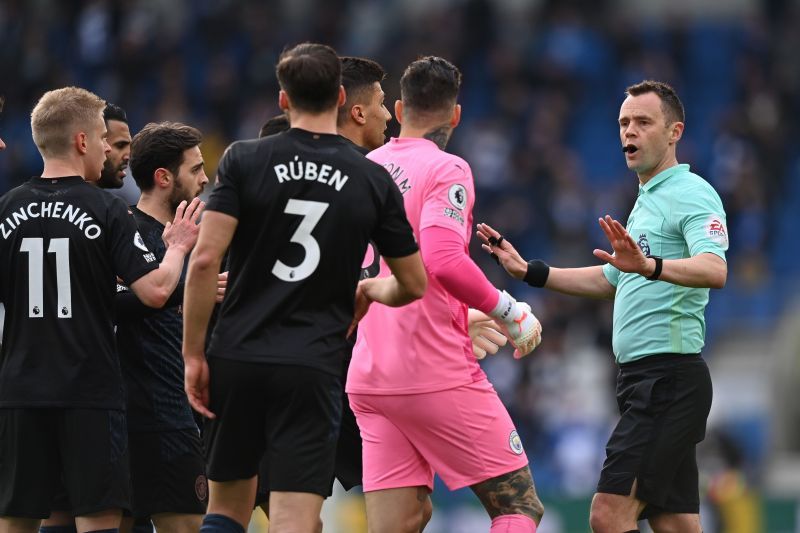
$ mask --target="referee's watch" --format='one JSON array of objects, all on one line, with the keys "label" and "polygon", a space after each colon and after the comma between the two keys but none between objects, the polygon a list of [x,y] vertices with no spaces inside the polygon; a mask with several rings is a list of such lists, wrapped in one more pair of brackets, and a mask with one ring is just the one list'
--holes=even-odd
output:
[{"label": "referee's watch", "polygon": [[655,267],[654,272],[650,275],[645,278],[651,281],[655,281],[658,280],[661,274],[663,266],[663,260],[661,257],[648,255],[647,258],[653,258],[655,262]]}]

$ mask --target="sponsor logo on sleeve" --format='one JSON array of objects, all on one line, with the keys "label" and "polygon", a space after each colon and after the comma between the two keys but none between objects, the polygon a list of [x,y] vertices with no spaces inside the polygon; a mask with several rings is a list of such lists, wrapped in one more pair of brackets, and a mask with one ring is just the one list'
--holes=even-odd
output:
[{"label": "sponsor logo on sleeve", "polygon": [[133,242],[136,247],[144,252],[149,252],[149,251],[142,238],[139,232],[137,231],[136,230],[134,237]]},{"label": "sponsor logo on sleeve", "polygon": [[463,211],[467,204],[467,193],[466,189],[463,185],[459,184],[453,184],[450,188],[448,192],[448,197],[450,202],[454,207],[460,211]]},{"label": "sponsor logo on sleeve", "polygon": [[718,215],[712,215],[706,220],[705,227],[705,233],[708,238],[717,243],[724,246],[728,246],[728,236],[727,229],[725,225],[724,218]]},{"label": "sponsor logo on sleeve", "polygon": [[456,210],[449,207],[445,207],[443,213],[445,216],[453,219],[463,226],[464,222],[463,216]]}]

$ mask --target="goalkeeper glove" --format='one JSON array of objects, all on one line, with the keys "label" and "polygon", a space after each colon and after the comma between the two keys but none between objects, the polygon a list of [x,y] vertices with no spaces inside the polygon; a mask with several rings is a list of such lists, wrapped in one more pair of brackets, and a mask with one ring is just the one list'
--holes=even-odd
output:
[{"label": "goalkeeper glove", "polygon": [[526,302],[518,302],[505,291],[499,291],[500,298],[494,310],[489,314],[499,325],[515,348],[514,355],[517,359],[523,357],[535,349],[541,341],[541,325]]}]

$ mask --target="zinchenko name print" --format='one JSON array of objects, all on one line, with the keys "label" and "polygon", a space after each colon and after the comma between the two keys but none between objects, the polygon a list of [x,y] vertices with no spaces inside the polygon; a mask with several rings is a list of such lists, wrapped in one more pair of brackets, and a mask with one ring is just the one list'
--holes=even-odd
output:
[{"label": "zinchenko name print", "polygon": [[60,201],[55,202],[33,202],[12,212],[5,219],[0,225],[0,233],[3,239],[7,239],[22,222],[38,218],[58,218],[66,220],[80,228],[88,239],[95,239],[100,236],[102,232],[100,227],[93,223],[93,219],[79,207]]},{"label": "zinchenko name print", "polygon": [[295,156],[294,160],[288,164],[279,164],[274,166],[274,170],[279,183],[303,180],[314,181],[334,187],[339,192],[350,178],[347,175],[327,164],[318,165],[317,163],[299,160],[299,156]]}]

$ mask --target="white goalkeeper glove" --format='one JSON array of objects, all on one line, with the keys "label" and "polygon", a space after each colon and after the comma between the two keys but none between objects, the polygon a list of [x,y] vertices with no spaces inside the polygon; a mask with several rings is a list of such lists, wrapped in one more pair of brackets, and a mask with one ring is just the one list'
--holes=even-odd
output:
[{"label": "white goalkeeper glove", "polygon": [[498,291],[500,295],[499,302],[493,311],[489,314],[501,328],[515,348],[514,357],[518,359],[528,354],[541,343],[541,325],[526,302],[518,302],[505,291]]},{"label": "white goalkeeper glove", "polygon": [[473,353],[478,360],[483,359],[488,354],[496,354],[500,346],[505,346],[507,342],[507,338],[500,328],[492,318],[480,311],[475,309],[469,309],[468,316],[469,335],[472,342]]}]

